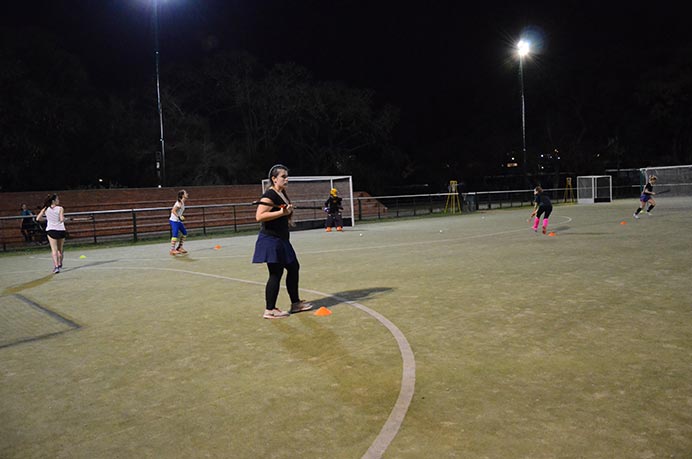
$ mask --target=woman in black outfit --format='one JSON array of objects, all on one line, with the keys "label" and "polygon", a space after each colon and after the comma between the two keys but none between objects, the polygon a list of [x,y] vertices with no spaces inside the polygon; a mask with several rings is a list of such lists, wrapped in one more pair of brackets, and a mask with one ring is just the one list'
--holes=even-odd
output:
[{"label": "woman in black outfit", "polygon": [[269,275],[265,290],[265,297],[266,307],[263,316],[266,320],[289,317],[289,312],[283,311],[276,307],[281,278],[285,269],[287,273],[286,286],[291,302],[290,313],[296,313],[312,309],[313,305],[299,298],[299,272],[300,266],[295,252],[289,240],[290,234],[289,229],[294,208],[285,192],[285,188],[288,183],[288,168],[278,163],[269,170],[269,179],[272,184],[264,193],[258,203],[256,214],[256,220],[262,224],[256,243],[252,263],[267,263]]}]

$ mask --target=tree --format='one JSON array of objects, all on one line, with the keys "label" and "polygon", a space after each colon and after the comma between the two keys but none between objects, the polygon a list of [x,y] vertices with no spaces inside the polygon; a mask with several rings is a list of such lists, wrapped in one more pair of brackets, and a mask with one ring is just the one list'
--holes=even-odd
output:
[{"label": "tree", "polygon": [[89,121],[99,109],[86,73],[78,59],[60,47],[56,38],[37,29],[2,29],[0,33],[0,84],[3,102],[0,106],[0,152],[3,165],[0,174],[0,185],[5,191],[27,189],[51,189],[59,187],[64,183],[77,183],[86,177],[85,162],[86,150],[74,147],[89,138]]}]

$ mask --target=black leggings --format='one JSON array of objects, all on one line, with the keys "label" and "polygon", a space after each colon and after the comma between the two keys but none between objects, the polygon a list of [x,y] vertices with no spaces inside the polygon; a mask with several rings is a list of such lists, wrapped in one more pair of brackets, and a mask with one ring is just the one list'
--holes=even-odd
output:
[{"label": "black leggings", "polygon": [[297,260],[293,264],[286,265],[279,263],[267,263],[269,273],[269,277],[265,289],[265,295],[266,309],[270,310],[275,309],[280,287],[280,282],[285,268],[287,272],[286,286],[291,302],[295,303],[300,301],[298,288],[299,282],[299,272],[300,266]]}]

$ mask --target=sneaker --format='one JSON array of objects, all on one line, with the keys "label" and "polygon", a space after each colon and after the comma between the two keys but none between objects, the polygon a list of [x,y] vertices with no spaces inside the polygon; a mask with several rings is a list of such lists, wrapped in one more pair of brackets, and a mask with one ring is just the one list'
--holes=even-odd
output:
[{"label": "sneaker", "polygon": [[59,267],[55,267],[53,271],[54,274],[60,273],[60,269]]},{"label": "sneaker", "polygon": [[343,230],[343,228],[339,226],[338,228],[337,226],[337,231],[342,232]]},{"label": "sneaker", "polygon": [[326,232],[332,232],[332,228],[331,227],[327,227],[326,230]]},{"label": "sneaker", "polygon": [[635,219],[639,219],[639,218],[638,214],[634,213],[633,216]]},{"label": "sneaker", "polygon": [[544,227],[542,229],[542,234],[546,235],[545,234],[547,233],[547,229],[548,228]]},{"label": "sneaker", "polygon": [[300,302],[292,303],[290,310],[290,313],[297,313],[310,310],[313,309],[314,305],[310,303],[303,300],[298,301]]},{"label": "sneaker", "polygon": [[288,312],[281,311],[281,310],[277,308],[269,310],[265,310],[264,315],[263,313],[263,318],[268,319],[274,319],[290,317]]},{"label": "sneaker", "polygon": [[171,249],[169,253],[170,255],[174,256],[180,254],[181,252],[175,249]]},{"label": "sneaker", "polygon": [[648,211],[647,210],[646,215],[651,216],[652,214]]},{"label": "sneaker", "polygon": [[176,250],[181,254],[185,254],[189,252],[187,251],[181,247],[179,247]]}]

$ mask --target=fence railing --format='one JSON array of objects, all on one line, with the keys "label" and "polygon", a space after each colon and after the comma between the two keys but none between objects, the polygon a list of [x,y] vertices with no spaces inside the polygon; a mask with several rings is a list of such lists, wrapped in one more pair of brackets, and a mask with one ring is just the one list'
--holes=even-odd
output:
[{"label": "fence railing", "polygon": [[[532,190],[501,191],[361,197],[354,198],[354,213],[356,221],[362,221],[420,216],[430,214],[456,214],[475,211],[528,206],[532,205],[533,195]],[[136,242],[143,239],[163,237],[170,234],[169,218],[170,207],[159,207],[65,213],[68,239],[97,244],[101,242],[116,240]],[[228,203],[185,207],[185,225],[188,230],[206,235],[214,233],[235,232],[258,229],[259,225],[255,220],[255,207],[250,203]],[[22,228],[23,216],[0,217],[0,245],[3,251],[13,250],[47,243],[45,232],[40,222],[32,221],[32,225]],[[326,216],[320,206],[321,200],[299,202],[294,219],[301,228],[313,228],[322,226]],[[546,191],[554,203],[575,202],[577,196],[572,196],[564,189],[551,189]],[[621,187],[617,191],[613,188],[613,197],[636,197],[639,191],[638,187]],[[351,225],[350,218],[346,218],[346,224]]]},{"label": "fence railing", "polygon": [[[66,213],[65,216],[68,238],[96,244],[109,240],[130,240],[134,242],[145,238],[160,237],[170,233],[169,221],[170,207],[159,207]],[[255,218],[255,207],[250,204],[215,204],[200,206],[187,206],[185,214],[185,225],[189,229],[207,234],[213,231],[238,231],[258,227]],[[24,247],[28,244],[46,244],[45,230],[45,223],[32,220],[32,224],[22,226],[22,222],[26,217],[0,217],[0,243],[4,251],[11,248]]]}]

